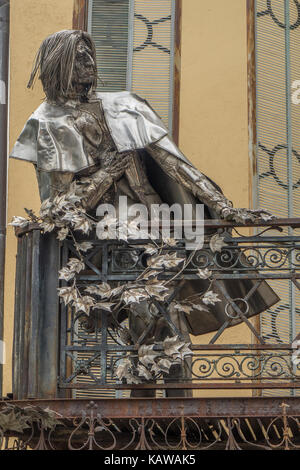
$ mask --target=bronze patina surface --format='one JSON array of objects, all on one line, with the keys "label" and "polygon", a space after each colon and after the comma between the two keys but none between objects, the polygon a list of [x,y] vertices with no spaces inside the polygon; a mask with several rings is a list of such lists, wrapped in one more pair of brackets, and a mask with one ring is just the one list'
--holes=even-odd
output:
[{"label": "bronze patina surface", "polygon": [[[69,30],[56,33],[45,39],[40,48],[28,87],[32,86],[35,78],[39,74],[47,98],[28,120],[10,156],[31,162],[35,165],[42,201],[68,188],[72,182],[89,176],[93,182],[93,189],[81,197],[88,210],[93,210],[102,202],[116,203],[119,195],[126,195],[131,203],[140,202],[148,207],[155,203],[182,204],[190,203],[194,206],[198,203],[205,204],[205,218],[220,218],[237,222],[252,222],[262,217],[269,218],[269,214],[262,210],[235,209],[217,185],[192,165],[173,142],[160,118],[145,100],[130,92],[96,93],[97,76],[94,43],[86,32]],[[224,321],[224,299],[213,308],[210,316],[203,317],[199,312],[191,312],[189,330],[192,334],[200,334],[218,329]],[[268,308],[279,300],[267,283],[263,281],[250,304],[248,316],[254,315]],[[243,297],[243,293],[251,287],[251,280],[230,281],[224,280],[225,291],[232,297]],[[187,282],[185,290],[190,295],[197,293],[199,287],[197,282]]]}]

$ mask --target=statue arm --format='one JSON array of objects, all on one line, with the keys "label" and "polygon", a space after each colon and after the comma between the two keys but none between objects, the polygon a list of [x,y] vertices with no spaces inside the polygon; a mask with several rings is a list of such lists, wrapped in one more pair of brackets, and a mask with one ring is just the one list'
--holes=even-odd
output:
[{"label": "statue arm", "polygon": [[89,176],[81,179],[77,185],[76,194],[81,197],[84,205],[87,209],[94,209],[101,199],[111,186],[120,179],[130,164],[132,156],[127,154],[124,158],[107,168],[101,168],[94,172]]},{"label": "statue arm", "polygon": [[254,221],[262,217],[266,219],[272,218],[271,214],[264,210],[253,210],[242,208],[234,208],[232,202],[226,198],[208,178],[195,167],[186,163],[155,144],[151,144],[147,149],[150,154],[165,172],[178,183],[188,189],[206,205],[217,213],[221,218],[234,221],[239,223],[250,222]]}]

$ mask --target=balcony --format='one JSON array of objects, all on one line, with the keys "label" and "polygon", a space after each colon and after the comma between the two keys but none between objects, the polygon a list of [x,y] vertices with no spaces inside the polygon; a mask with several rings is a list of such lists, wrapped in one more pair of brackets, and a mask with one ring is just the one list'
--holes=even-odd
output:
[{"label": "balcony", "polygon": [[[201,249],[191,254],[186,252],[184,241],[163,248],[164,254],[189,260],[182,265],[158,269],[158,279],[173,281],[170,295],[160,299],[155,295],[152,300],[156,313],[149,320],[144,330],[134,341],[121,338],[109,311],[99,309],[92,315],[78,315],[74,308],[59,301],[57,288],[69,286],[73,281],[59,281],[59,272],[77,252],[73,240],[58,241],[55,234],[43,234],[37,225],[17,230],[18,246],[16,280],[13,367],[13,395],[0,403],[0,436],[3,448],[70,449],[124,449],[252,449],[295,448],[299,447],[300,387],[300,367],[297,358],[297,336],[290,327],[286,341],[276,334],[276,324],[272,323],[272,334],[266,333],[257,315],[250,318],[251,303],[266,281],[276,288],[276,281],[284,284],[289,302],[282,314],[292,322],[300,283],[300,237],[296,234],[300,226],[300,219],[276,219],[245,226],[217,220],[206,221],[206,229],[222,236],[223,244],[213,251],[208,239]],[[209,270],[209,281],[224,300],[222,319],[216,331],[192,338],[192,343],[180,364],[169,366],[166,371],[156,371],[151,380],[136,376],[132,381],[117,368],[126,361],[132,376],[141,356],[141,349],[159,314],[180,345],[177,349],[183,351],[185,340],[171,313],[175,300],[181,295],[187,281],[199,281],[199,270]],[[144,252],[146,240],[135,240],[128,243],[115,240],[101,240],[89,237],[89,249],[81,256],[84,267],[75,277],[80,293],[96,282],[117,286],[137,282],[147,265],[148,254]],[[242,328],[244,342],[226,342],[228,328]],[[157,342],[150,348],[152,355],[168,359],[164,342]],[[243,281],[243,296],[230,296],[226,284],[229,280],[232,286]],[[115,319],[123,325],[124,332],[128,332],[126,314]],[[259,315],[263,321],[265,313]]]}]

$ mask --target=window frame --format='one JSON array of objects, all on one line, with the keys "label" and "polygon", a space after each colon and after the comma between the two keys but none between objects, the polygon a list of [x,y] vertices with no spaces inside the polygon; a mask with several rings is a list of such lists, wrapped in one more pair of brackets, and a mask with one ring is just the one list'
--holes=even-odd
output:
[{"label": "window frame", "polygon": [[[180,120],[180,92],[181,70],[181,36],[182,14],[182,0],[175,0],[175,12],[174,45],[174,60],[173,83],[173,102],[172,121],[173,123],[172,134],[174,142],[178,145],[179,140]],[[80,29],[87,31],[88,28],[89,0],[74,0],[73,17],[73,29]]]}]

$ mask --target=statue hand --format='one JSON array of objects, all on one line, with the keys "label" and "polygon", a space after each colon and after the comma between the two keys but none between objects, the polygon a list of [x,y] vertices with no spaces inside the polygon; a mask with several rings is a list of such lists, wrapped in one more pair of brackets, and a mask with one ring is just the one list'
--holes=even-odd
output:
[{"label": "statue hand", "polygon": [[83,194],[85,202],[85,207],[92,209],[97,205],[103,196],[111,186],[114,182],[121,178],[127,166],[130,164],[131,158],[130,156],[125,156],[125,158],[119,160],[109,167],[105,169],[102,168],[98,170],[89,177],[82,180],[82,182],[86,182],[86,186],[83,190]]},{"label": "statue hand", "polygon": [[275,218],[269,211],[262,209],[250,210],[252,209],[241,208],[225,207],[221,212],[221,218],[228,221],[232,221],[238,223],[244,223],[255,222],[261,220],[265,221],[269,221]]},{"label": "statue hand", "polygon": [[108,168],[106,170],[109,175],[115,180],[119,179],[123,174],[124,174],[125,170],[130,163],[132,157],[126,156],[121,160],[119,160]]}]

